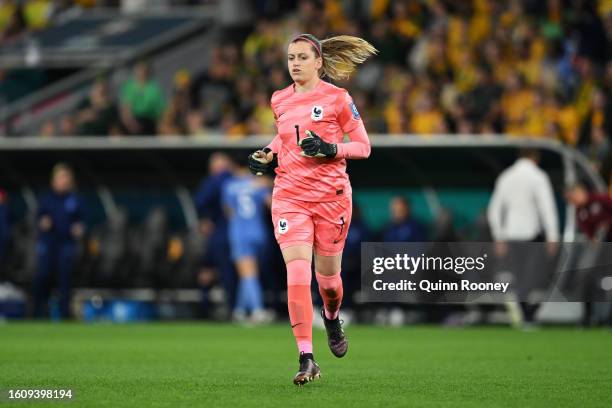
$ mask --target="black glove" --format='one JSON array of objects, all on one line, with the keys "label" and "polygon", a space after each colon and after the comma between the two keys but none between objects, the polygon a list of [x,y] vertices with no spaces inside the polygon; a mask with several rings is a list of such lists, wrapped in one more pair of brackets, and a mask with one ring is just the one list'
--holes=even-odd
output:
[{"label": "black glove", "polygon": [[[263,159],[258,159],[254,157],[254,153],[249,154],[248,162],[251,173],[258,176],[261,176],[265,174],[271,173],[277,165],[276,155],[274,155],[274,159],[271,162],[267,163],[262,162]],[[272,150],[269,148],[264,148],[263,152],[267,154]]]},{"label": "black glove", "polygon": [[319,157],[332,158],[336,156],[337,152],[337,145],[332,143],[328,143],[323,140],[315,133],[309,130],[306,130],[306,133],[309,137],[304,138],[300,140],[298,144],[303,149],[301,155],[311,157]]}]

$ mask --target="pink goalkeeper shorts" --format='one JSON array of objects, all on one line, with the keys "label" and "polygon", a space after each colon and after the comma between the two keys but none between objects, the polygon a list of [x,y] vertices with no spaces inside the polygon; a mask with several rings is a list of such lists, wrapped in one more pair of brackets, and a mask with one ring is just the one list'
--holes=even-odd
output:
[{"label": "pink goalkeeper shorts", "polygon": [[352,201],[350,196],[334,202],[312,202],[274,198],[272,202],[272,215],[275,237],[281,249],[298,245],[307,245],[313,247],[316,253],[323,256],[334,256],[342,253],[350,224],[352,213]]}]

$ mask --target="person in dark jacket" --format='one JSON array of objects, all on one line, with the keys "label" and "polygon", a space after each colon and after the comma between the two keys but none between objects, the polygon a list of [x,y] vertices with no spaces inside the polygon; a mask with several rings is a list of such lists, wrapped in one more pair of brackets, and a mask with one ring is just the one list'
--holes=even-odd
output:
[{"label": "person in dark jacket", "polygon": [[40,198],[37,216],[38,233],[37,246],[37,268],[33,289],[34,311],[35,318],[45,316],[51,289],[56,285],[59,291],[59,312],[63,318],[70,318],[71,278],[74,265],[77,242],[84,234],[83,211],[83,204],[75,191],[74,174],[72,168],[64,163],[59,163],[53,167],[51,178],[51,190]]},{"label": "person in dark jacket", "polygon": [[228,156],[222,153],[215,153],[209,159],[209,173],[199,186],[194,196],[194,203],[200,219],[200,228],[203,234],[207,238],[203,261],[203,267],[198,276],[198,281],[202,291],[202,311],[205,317],[208,313],[208,289],[214,279],[215,271],[226,292],[228,304],[234,305],[237,279],[230,253],[228,233],[228,223],[224,213],[221,201],[222,190],[225,183],[232,177],[231,162]]},{"label": "person in dark jacket", "polygon": [[400,196],[396,196],[391,199],[390,206],[391,222],[384,230],[382,238],[384,242],[421,242],[426,241],[426,234],[425,229],[419,220],[412,216],[410,202],[404,197]]}]

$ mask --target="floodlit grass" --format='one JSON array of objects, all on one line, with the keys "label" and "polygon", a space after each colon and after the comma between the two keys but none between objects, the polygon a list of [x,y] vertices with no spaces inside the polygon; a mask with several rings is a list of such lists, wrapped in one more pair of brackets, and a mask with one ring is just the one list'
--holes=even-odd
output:
[{"label": "floodlit grass", "polygon": [[[0,388],[6,403],[6,389],[73,389],[73,406],[142,407],[228,406],[287,407],[293,406],[358,407],[418,406],[423,407],[612,407],[612,334],[609,330],[543,329],[533,332],[523,332],[505,328],[450,329],[434,327],[410,327],[399,329],[358,326],[347,327],[350,343],[349,354],[344,359],[335,359],[327,348],[323,331],[315,330],[315,356],[322,369],[322,379],[301,388],[294,387],[291,380],[298,368],[296,348],[288,324],[253,329],[195,322],[129,325],[26,323],[10,323],[0,326]],[[19,406],[60,406],[63,402],[19,402]]]}]

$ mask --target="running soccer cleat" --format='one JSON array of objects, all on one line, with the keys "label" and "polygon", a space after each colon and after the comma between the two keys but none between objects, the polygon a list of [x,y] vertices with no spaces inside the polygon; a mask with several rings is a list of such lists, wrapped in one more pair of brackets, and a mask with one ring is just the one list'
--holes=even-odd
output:
[{"label": "running soccer cleat", "polygon": [[293,381],[296,386],[301,386],[318,378],[321,376],[320,369],[316,362],[315,362],[312,354],[306,354],[302,352],[299,359],[300,365],[298,373],[294,377]]},{"label": "running soccer cleat", "polygon": [[336,357],[340,358],[344,356],[347,352],[348,348],[348,340],[343,331],[342,326],[343,321],[341,321],[338,316],[336,319],[332,320],[327,319],[325,315],[324,310],[321,310],[321,313],[327,334],[328,340],[328,344],[331,351]]}]

